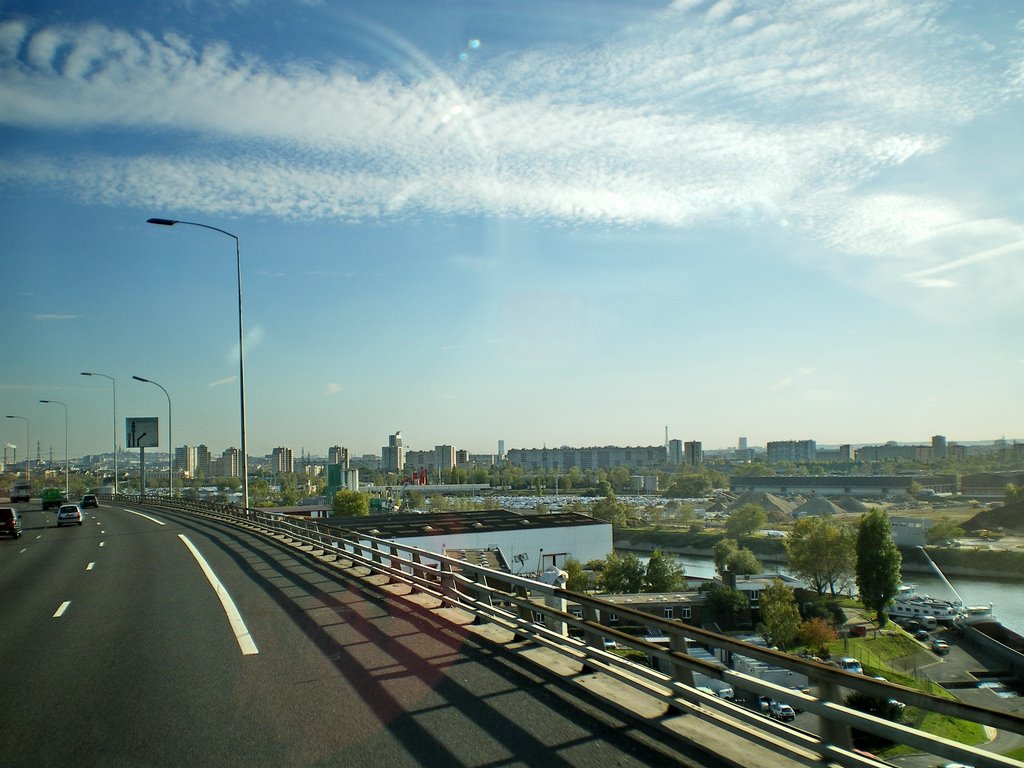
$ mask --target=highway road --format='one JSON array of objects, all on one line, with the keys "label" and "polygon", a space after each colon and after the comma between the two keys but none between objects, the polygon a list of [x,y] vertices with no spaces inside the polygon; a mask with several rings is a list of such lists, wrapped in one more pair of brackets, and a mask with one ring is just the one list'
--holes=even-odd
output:
[{"label": "highway road", "polygon": [[55,528],[55,513],[22,503],[24,534],[19,540],[0,539],[0,662],[0,766],[21,766],[405,766],[719,766],[721,761],[698,750],[683,754],[663,747],[657,733],[620,715],[602,701],[443,621],[384,597],[373,588],[275,541],[222,524],[175,513],[109,505],[87,511],[82,526]]}]

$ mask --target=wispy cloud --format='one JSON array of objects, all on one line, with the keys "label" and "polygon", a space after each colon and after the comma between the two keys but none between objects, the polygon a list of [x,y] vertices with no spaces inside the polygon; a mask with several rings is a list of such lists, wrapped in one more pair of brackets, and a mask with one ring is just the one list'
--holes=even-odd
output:
[{"label": "wispy cloud", "polygon": [[339,384],[331,382],[327,384],[324,394],[329,395],[337,394],[343,390],[343,387]]},{"label": "wispy cloud", "polygon": [[239,377],[235,376],[228,377],[213,381],[208,383],[208,387],[211,388],[218,387],[223,385],[237,383]]},{"label": "wispy cloud", "polygon": [[[1018,51],[984,50],[985,42],[944,27],[945,2],[922,0],[836,4],[830,0],[719,3],[676,2],[649,23],[626,29],[605,45],[522,50],[460,71],[432,65],[409,46],[408,69],[362,75],[348,62],[270,61],[218,42],[197,43],[170,32],[161,36],[95,24],[37,28],[24,19],[0,23],[0,122],[23,128],[119,132],[139,139],[152,131],[209,137],[190,152],[83,153],[61,157],[10,155],[0,158],[0,182],[71,189],[87,202],[295,219],[394,219],[431,213],[520,217],[554,221],[681,227],[778,222],[827,244],[837,255],[821,264],[865,286],[877,282],[906,289],[906,274],[915,286],[951,285],[951,276],[932,276],[969,238],[971,224],[985,221],[992,251],[1018,241],[1015,222],[991,220],[952,196],[872,189],[888,172],[943,150],[959,127],[1022,94],[1009,86],[1022,70]],[[486,269],[492,265],[467,255],[456,257],[465,268]],[[984,274],[988,260],[960,262]]]},{"label": "wispy cloud", "polygon": [[35,314],[32,319],[44,321],[62,321],[79,319],[83,315],[59,314]]}]

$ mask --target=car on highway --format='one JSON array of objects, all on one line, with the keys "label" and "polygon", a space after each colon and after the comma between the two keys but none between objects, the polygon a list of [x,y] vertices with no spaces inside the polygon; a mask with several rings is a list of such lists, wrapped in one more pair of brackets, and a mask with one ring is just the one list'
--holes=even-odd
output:
[{"label": "car on highway", "polygon": [[930,637],[930,633],[926,630],[922,628],[917,630],[913,632],[913,637],[917,640],[922,642],[927,641]]},{"label": "car on highway", "polygon": [[63,504],[58,510],[56,523],[58,527],[68,524],[75,524],[82,525],[83,515],[80,507],[76,504]]},{"label": "car on highway", "polygon": [[794,720],[796,716],[794,709],[790,705],[779,702],[774,702],[769,706],[768,716],[773,719],[783,722],[790,722]]},{"label": "car on highway", "polygon": [[99,508],[98,498],[95,494],[84,494],[80,502],[81,508]]},{"label": "car on highway", "polygon": [[949,653],[950,647],[948,643],[943,640],[937,639],[932,641],[931,647],[932,652],[938,655],[945,655]]},{"label": "car on highway", "polygon": [[0,508],[0,533],[8,535],[15,539],[19,538],[22,533],[22,523],[21,516],[15,508],[11,507]]},{"label": "car on highway", "polygon": [[848,657],[843,657],[838,660],[838,664],[841,669],[857,674],[863,674],[862,664],[856,658]]}]

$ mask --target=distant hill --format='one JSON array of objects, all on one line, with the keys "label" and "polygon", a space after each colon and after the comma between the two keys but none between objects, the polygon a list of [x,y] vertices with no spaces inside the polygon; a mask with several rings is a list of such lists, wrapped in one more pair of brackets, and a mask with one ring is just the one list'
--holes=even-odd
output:
[{"label": "distant hill", "polygon": [[970,532],[984,529],[993,530],[1001,527],[1004,531],[1024,534],[1024,499],[995,509],[982,511],[960,525],[965,531]]}]

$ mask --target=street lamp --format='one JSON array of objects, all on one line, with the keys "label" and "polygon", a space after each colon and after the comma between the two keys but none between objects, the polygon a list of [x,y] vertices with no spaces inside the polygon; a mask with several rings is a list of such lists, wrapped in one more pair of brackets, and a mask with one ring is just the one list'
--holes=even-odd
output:
[{"label": "street lamp", "polygon": [[157,382],[138,376],[133,376],[132,379],[145,383],[150,383],[159,387],[164,393],[167,398],[168,404],[168,433],[169,455],[169,468],[168,473],[170,498],[173,498],[173,453],[171,400],[169,394],[165,388]]},{"label": "street lamp", "polygon": [[9,415],[5,418],[23,420],[26,425],[26,449],[25,460],[30,490],[31,494],[31,471],[30,448],[30,426],[29,419],[25,417]]},{"label": "street lamp", "polygon": [[158,218],[149,218],[146,223],[165,226],[172,226],[176,224],[181,224],[199,227],[218,232],[234,239],[236,247],[236,262],[238,305],[239,365],[240,425],[240,433],[242,460],[241,474],[242,478],[242,509],[248,511],[249,496],[248,487],[248,469],[246,439],[244,365],[243,311],[241,271],[240,264],[240,242],[238,236],[219,228],[204,224],[178,220]]},{"label": "street lamp", "polygon": [[110,380],[112,384],[113,398],[113,441],[114,463],[114,494],[117,495],[118,491],[118,442],[117,437],[118,429],[116,413],[116,382],[114,378],[106,374],[91,372],[82,372],[81,375],[86,376],[98,376],[106,378]]},{"label": "street lamp", "polygon": [[56,404],[60,405],[64,408],[65,426],[65,496],[70,499],[69,478],[68,429],[68,411],[67,406],[64,402],[49,400],[39,400],[40,403]]}]

